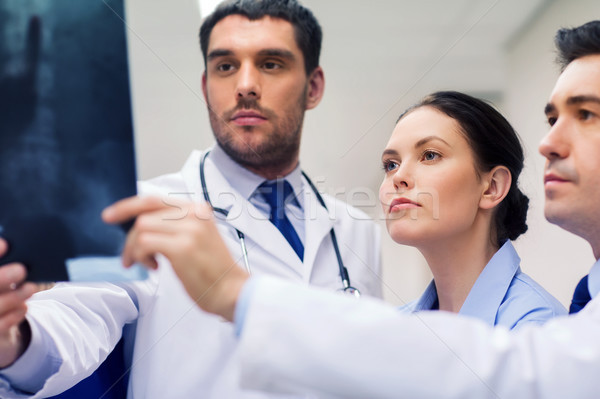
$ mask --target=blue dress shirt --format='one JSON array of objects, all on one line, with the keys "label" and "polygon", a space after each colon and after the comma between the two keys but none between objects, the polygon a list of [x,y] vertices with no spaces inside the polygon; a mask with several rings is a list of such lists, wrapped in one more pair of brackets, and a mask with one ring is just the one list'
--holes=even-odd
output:
[{"label": "blue dress shirt", "polygon": [[[566,309],[551,295],[530,277],[520,270],[520,259],[509,239],[496,253],[488,263],[476,281],[458,314],[479,318],[492,326],[501,325],[512,329],[530,322],[541,324],[553,317],[567,314]],[[437,303],[438,299],[435,285],[433,280],[420,298],[399,308],[401,312],[411,313],[432,310]],[[600,267],[597,278],[600,280]]]},{"label": "blue dress shirt", "polygon": [[592,299],[596,297],[600,291],[600,260],[597,260],[592,267],[588,276],[588,288]]}]

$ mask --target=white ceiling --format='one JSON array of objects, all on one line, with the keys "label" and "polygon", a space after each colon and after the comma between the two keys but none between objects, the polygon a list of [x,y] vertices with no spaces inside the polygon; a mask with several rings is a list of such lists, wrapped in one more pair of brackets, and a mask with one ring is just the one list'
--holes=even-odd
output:
[{"label": "white ceiling", "polygon": [[[320,106],[307,114],[303,144],[303,159],[309,157],[314,148],[325,146],[333,156],[316,161],[314,172],[327,171],[328,181],[351,185],[352,181],[371,181],[370,185],[377,186],[380,176],[376,172],[357,169],[348,177],[348,169],[341,166],[351,159],[367,159],[366,163],[376,164],[381,150],[385,145],[398,115],[424,95],[437,90],[459,90],[493,101],[498,107],[502,105],[503,92],[507,82],[507,50],[513,41],[553,0],[373,0],[369,1],[317,0],[303,0],[304,4],[314,12],[323,27],[324,39],[321,63],[325,71],[327,86],[325,96]],[[331,133],[314,135],[309,132],[323,130]]]},{"label": "white ceiling", "polygon": [[394,79],[396,85],[407,88],[424,74],[432,87],[449,85],[469,91],[488,92],[501,91],[504,76],[503,63],[505,48],[517,34],[529,24],[552,0],[374,0],[370,1],[306,0],[302,3],[312,9],[322,24],[325,35],[323,54],[323,62],[325,66],[330,63],[337,69],[339,63],[353,60],[366,71],[384,68],[394,68],[398,71]]}]

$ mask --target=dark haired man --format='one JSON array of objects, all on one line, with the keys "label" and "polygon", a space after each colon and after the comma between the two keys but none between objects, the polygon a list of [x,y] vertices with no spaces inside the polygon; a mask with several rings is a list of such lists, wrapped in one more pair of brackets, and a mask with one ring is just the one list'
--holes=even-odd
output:
[{"label": "dark haired man", "polygon": [[[420,313],[418,317],[399,314],[393,307],[371,300],[356,302],[324,292],[291,285],[268,277],[250,278],[240,270],[229,274],[221,266],[226,260],[199,259],[194,262],[173,261],[173,267],[191,295],[205,293],[209,298],[199,306],[235,322],[240,333],[241,384],[248,388],[290,393],[326,393],[328,397],[361,398],[597,398],[600,391],[600,224],[600,39],[600,21],[594,21],[577,28],[558,31],[556,42],[564,65],[545,110],[551,128],[538,149],[547,160],[544,183],[546,197],[545,214],[548,220],[588,241],[597,260],[589,274],[578,286],[574,296],[572,312],[584,308],[575,315],[553,319],[543,326],[527,326],[515,332],[502,328],[491,328],[478,321],[440,312]],[[126,201],[111,209],[111,220],[127,219],[130,202]],[[232,289],[216,291],[208,289],[212,282]],[[209,222],[203,235],[208,239],[213,228]],[[217,244],[204,242],[205,253]],[[147,252],[142,244],[140,256]]]},{"label": "dark haired man", "polygon": [[[201,30],[201,40],[206,66],[202,84],[217,145],[208,152],[193,152],[181,172],[157,178],[141,184],[142,193],[163,196],[178,192],[177,198],[167,198],[166,204],[184,199],[200,202],[208,195],[218,216],[218,229],[229,249],[255,275],[269,274],[298,282],[314,284],[335,291],[343,286],[336,254],[338,246],[354,286],[366,294],[379,296],[379,232],[365,216],[328,197],[324,198],[327,209],[318,200],[316,193],[299,169],[299,149],[304,111],[318,106],[324,90],[324,76],[319,64],[321,30],[312,13],[293,0],[240,0],[224,3],[204,23]],[[194,302],[203,298],[189,298],[167,263],[145,281],[120,285],[59,285],[51,290],[36,294],[28,303],[27,315],[24,302],[34,288],[29,284],[18,285],[26,278],[22,265],[14,264],[0,268],[0,367],[0,396],[4,398],[54,395],[89,375],[99,365],[120,338],[123,325],[136,326],[124,344],[134,343],[128,398],[228,398],[259,397],[257,393],[241,391],[238,382],[237,346],[233,327],[214,316],[199,310]],[[166,227],[171,233],[158,239],[164,247],[159,253],[179,252],[182,258],[195,244],[191,233],[196,227],[194,215],[185,215],[173,207],[161,208],[166,203],[151,197],[140,201],[146,214],[137,218],[136,227],[161,229]],[[158,236],[149,232],[142,239],[156,243]],[[6,250],[6,244],[0,240],[0,254]],[[154,218],[159,207],[163,212],[158,219]],[[158,263],[166,263],[166,258],[158,256]],[[340,243],[335,244],[333,228]]]}]

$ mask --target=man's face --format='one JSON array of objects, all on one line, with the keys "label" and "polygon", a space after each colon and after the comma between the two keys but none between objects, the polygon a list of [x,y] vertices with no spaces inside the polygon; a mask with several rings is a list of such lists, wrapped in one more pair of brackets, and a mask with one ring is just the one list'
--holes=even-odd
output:
[{"label": "man's face", "polygon": [[211,125],[218,143],[234,160],[252,170],[274,169],[284,175],[297,165],[302,123],[305,110],[315,107],[320,100],[324,83],[322,71],[319,67],[310,76],[306,76],[303,54],[296,43],[293,26],[285,20],[267,17],[252,21],[241,15],[231,15],[218,22],[211,33],[207,53],[207,67],[203,80],[203,90],[208,106]]},{"label": "man's face", "polygon": [[597,258],[600,254],[600,54],[583,57],[571,62],[559,78],[552,93],[546,109],[546,113],[551,129],[539,145],[539,151],[547,158],[544,181],[546,199],[545,206],[545,216],[551,222],[588,240],[592,245]]}]

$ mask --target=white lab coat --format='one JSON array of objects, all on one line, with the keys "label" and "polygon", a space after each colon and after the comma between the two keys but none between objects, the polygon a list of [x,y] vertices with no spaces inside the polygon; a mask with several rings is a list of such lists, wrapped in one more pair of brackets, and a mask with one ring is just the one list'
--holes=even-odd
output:
[{"label": "white lab coat", "polygon": [[[59,372],[48,379],[40,397],[62,391],[91,373],[117,341],[123,324],[137,321],[132,367],[128,398],[162,399],[169,398],[257,398],[265,395],[240,391],[237,342],[232,325],[200,310],[188,296],[166,260],[162,258],[158,271],[153,273],[148,281],[130,284],[124,290],[112,285],[103,284],[97,287],[60,285],[49,291],[38,294],[29,302],[29,318],[34,330],[43,329],[53,338],[63,362]],[[335,226],[341,252],[353,284],[364,293],[377,296],[381,293],[379,244],[380,234],[378,228],[359,211],[325,195],[330,214],[318,203],[310,188],[306,189],[304,200],[306,220],[304,265],[277,229],[247,201],[234,201],[227,223],[219,222],[219,228],[235,258],[243,265],[238,237],[232,225],[245,234],[252,273],[256,275],[271,274],[299,283],[319,285],[332,292],[341,287],[337,262],[329,234],[331,227]],[[141,184],[141,193],[203,201],[199,177],[200,152],[193,152],[180,173],[163,176]],[[236,193],[208,157],[205,169],[207,185],[214,206],[226,208]],[[43,299],[57,299],[52,302]]]},{"label": "white lab coat", "polygon": [[413,315],[402,314],[383,302],[372,300],[355,301],[304,287],[296,287],[272,278],[260,278],[253,283],[240,341],[240,357],[242,365],[242,385],[248,388],[290,393],[313,392],[327,398],[427,398],[444,399],[521,398],[592,399],[600,396],[600,298],[593,300],[578,315],[557,317],[540,326],[531,325],[512,332],[504,327],[492,328],[481,321],[444,312],[424,312]]}]

